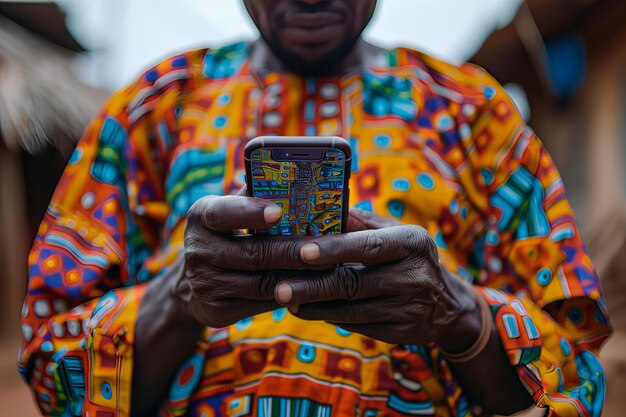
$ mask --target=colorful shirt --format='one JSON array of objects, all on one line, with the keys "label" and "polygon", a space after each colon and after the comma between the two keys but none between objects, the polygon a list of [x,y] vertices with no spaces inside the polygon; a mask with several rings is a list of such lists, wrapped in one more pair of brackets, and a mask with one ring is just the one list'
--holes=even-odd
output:
[{"label": "colorful shirt", "polygon": [[[216,50],[196,50],[165,60],[113,97],[79,142],[52,200],[29,258],[30,280],[22,318],[23,343],[18,364],[43,413],[55,415],[125,416],[129,414],[133,361],[134,324],[148,281],[160,277],[181,251],[187,209],[201,196],[236,193],[244,183],[243,149],[248,140],[258,135],[338,135],[348,139],[353,149],[351,199],[355,206],[427,228],[437,243],[443,265],[478,288],[489,303],[506,352],[537,405],[559,416],[600,416],[605,390],[604,375],[596,353],[610,331],[599,281],[583,245],[558,172],[536,134],[525,125],[505,91],[481,69],[471,65],[452,66],[421,53],[403,48],[388,51],[388,64],[340,77],[309,79],[290,74],[254,71],[249,65],[247,44],[240,43]],[[472,416],[475,412],[437,346],[391,345],[321,322],[304,322],[282,309],[243,320],[226,328],[207,328],[195,351],[181,367],[161,408],[162,416]]]}]

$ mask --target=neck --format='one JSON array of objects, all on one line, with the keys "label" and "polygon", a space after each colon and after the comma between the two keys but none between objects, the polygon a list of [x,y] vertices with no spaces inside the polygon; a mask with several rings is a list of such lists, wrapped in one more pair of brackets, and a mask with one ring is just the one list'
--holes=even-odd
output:
[{"label": "neck", "polygon": [[[355,72],[359,72],[368,68],[378,66],[387,51],[360,38],[359,38],[350,53],[345,57],[337,68],[335,75],[342,75]],[[253,42],[250,55],[250,68],[256,71],[285,72],[289,72],[283,63],[275,54],[263,38],[259,38]]]}]

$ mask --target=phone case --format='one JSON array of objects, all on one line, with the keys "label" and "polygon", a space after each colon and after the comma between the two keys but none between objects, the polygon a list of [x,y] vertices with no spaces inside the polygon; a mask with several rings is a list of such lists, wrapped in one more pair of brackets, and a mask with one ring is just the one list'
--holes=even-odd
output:
[{"label": "phone case", "polygon": [[[285,137],[273,136],[255,138],[246,145],[244,154],[248,195],[253,196],[253,180],[252,163],[253,153],[257,150],[268,150],[267,156],[271,159],[262,159],[274,166],[269,169],[276,171],[274,181],[269,180],[271,193],[284,195],[288,200],[290,213],[286,213],[285,216],[301,216],[296,218],[295,225],[293,220],[288,224],[293,225],[291,229],[279,223],[277,230],[267,231],[255,231],[255,233],[282,235],[308,235],[313,236],[336,233],[337,227],[335,223],[337,210],[341,213],[340,226],[340,233],[346,233],[349,207],[349,188],[350,170],[352,157],[350,145],[345,139],[338,137],[321,137],[293,136]],[[281,175],[282,169],[286,170],[283,176],[287,177],[296,174],[291,173],[290,166],[306,167],[306,161],[316,161],[317,154],[320,156],[320,173],[325,168],[328,176],[332,176],[333,164],[341,156],[343,165],[343,180],[341,188],[341,206],[340,210],[335,209],[336,204],[331,204],[330,209],[326,209],[328,200],[332,203],[332,198],[336,196],[337,189],[331,189],[330,184],[337,185],[337,181],[321,176],[319,181],[313,177],[314,185],[317,189],[314,207],[325,207],[321,211],[315,212],[318,216],[313,219],[297,221],[304,215],[300,212],[294,213],[298,206],[294,201],[298,202],[298,197],[303,198],[304,194],[299,196],[291,192],[285,194],[284,188],[290,188],[286,181],[282,181],[277,175]],[[306,214],[310,216],[315,216],[309,193],[307,199]],[[324,193],[322,186],[329,186],[329,193]],[[306,229],[303,233],[301,229],[306,223]],[[255,195],[261,198],[269,198],[262,195]],[[298,160],[305,164],[297,165]],[[279,199],[275,194],[273,200]],[[333,149],[341,152],[333,153]],[[326,196],[330,199],[322,201]],[[279,205],[286,202],[278,201]],[[297,229],[295,234],[292,229]],[[291,168],[295,172],[297,168]],[[277,190],[282,187],[282,191]],[[327,223],[329,227],[325,229]]]}]

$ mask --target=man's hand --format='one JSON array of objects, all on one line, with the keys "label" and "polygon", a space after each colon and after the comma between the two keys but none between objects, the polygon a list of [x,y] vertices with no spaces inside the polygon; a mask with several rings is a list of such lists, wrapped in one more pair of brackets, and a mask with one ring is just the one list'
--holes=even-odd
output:
[{"label": "man's hand", "polygon": [[277,223],[282,215],[281,208],[266,200],[240,196],[227,196],[223,197],[209,196],[199,200],[189,209],[185,239],[185,271],[177,287],[179,296],[186,301],[188,311],[198,321],[206,326],[223,327],[245,318],[280,308],[274,299],[274,289],[279,278],[278,269],[297,269],[306,266],[299,258],[300,245],[297,239],[277,237],[245,236],[235,233],[240,229],[265,229]]},{"label": "man's hand", "polygon": [[[283,274],[276,271],[291,269],[321,269],[304,262],[300,257],[300,248],[311,239],[309,237],[241,236],[238,229],[265,229],[279,221],[282,215],[282,209],[267,200],[238,196],[209,196],[199,200],[189,209],[185,238],[185,268],[177,288],[178,295],[185,301],[187,311],[200,323],[214,327],[224,327],[244,318],[282,307],[274,299],[275,286]],[[351,212],[348,227],[349,232],[393,225],[394,221],[356,209]]]},{"label": "man's hand", "polygon": [[456,277],[439,265],[437,249],[433,240],[424,228],[382,221],[378,218],[360,218],[366,228],[379,225],[385,228],[317,238],[308,241],[300,250],[300,258],[311,267],[328,269],[322,272],[306,272],[296,278],[282,281],[276,288],[276,302],[288,306],[297,317],[309,320],[323,320],[388,343],[415,344],[438,343],[449,352],[462,351],[474,342],[480,331],[480,317],[471,290]]}]

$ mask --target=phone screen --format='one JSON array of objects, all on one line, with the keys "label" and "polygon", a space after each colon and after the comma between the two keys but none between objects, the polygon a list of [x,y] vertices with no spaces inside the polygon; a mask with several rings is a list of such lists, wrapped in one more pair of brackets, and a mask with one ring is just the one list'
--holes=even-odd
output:
[{"label": "phone screen", "polygon": [[256,230],[257,234],[292,236],[316,236],[341,233],[343,218],[344,183],[346,172],[345,153],[337,149],[319,149],[318,158],[297,159],[297,149],[291,154],[283,149],[262,148],[253,150],[250,156],[252,179],[252,195],[259,198],[269,199],[283,209],[283,216],[279,223],[266,230]]}]

